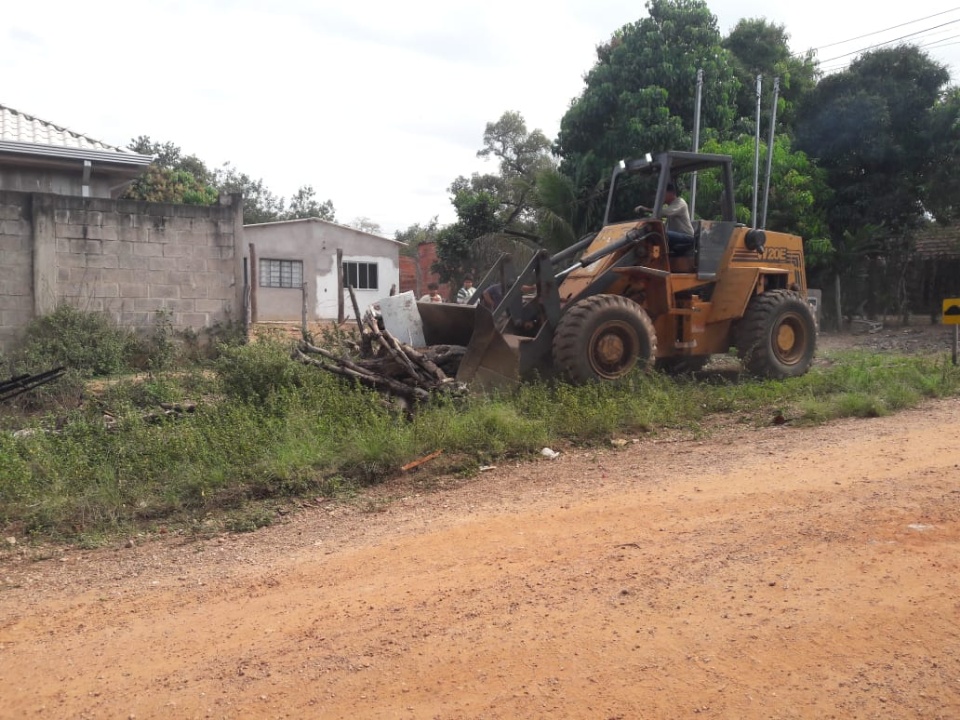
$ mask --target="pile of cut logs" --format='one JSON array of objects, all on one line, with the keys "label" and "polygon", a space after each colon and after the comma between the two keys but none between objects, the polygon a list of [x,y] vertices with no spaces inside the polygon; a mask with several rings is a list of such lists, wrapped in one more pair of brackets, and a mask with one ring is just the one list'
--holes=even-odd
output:
[{"label": "pile of cut logs", "polygon": [[295,352],[295,358],[299,361],[357,381],[365,386],[376,389],[409,410],[417,404],[426,402],[436,393],[462,395],[466,393],[466,386],[453,380],[465,351],[463,346],[439,345],[418,349],[400,341],[380,326],[375,316],[368,312],[360,324],[362,332],[359,346],[354,345],[352,353],[342,347],[338,353],[331,349],[317,346],[305,340],[300,342]]}]

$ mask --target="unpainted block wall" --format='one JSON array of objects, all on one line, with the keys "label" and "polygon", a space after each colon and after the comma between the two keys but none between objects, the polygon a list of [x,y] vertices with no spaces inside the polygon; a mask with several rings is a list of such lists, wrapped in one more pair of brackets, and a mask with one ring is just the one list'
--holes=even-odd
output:
[{"label": "unpainted block wall", "polygon": [[24,206],[21,193],[0,193],[0,351],[11,344],[19,329],[25,326],[33,316],[34,302],[32,287],[32,232],[29,216],[29,207]]},{"label": "unpainted block wall", "polygon": [[24,193],[0,192],[0,248],[4,252],[0,268],[0,349],[8,349],[30,319],[54,310],[59,303],[68,303],[82,310],[108,312],[120,325],[143,330],[153,325],[158,310],[168,311],[175,328],[201,330],[219,321],[242,320],[242,203],[239,195],[222,199],[220,205],[204,207]]}]

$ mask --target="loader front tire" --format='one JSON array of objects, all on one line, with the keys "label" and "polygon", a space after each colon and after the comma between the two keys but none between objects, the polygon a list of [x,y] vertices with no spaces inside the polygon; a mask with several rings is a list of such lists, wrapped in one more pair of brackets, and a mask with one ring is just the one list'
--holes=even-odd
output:
[{"label": "loader front tire", "polygon": [[636,367],[651,369],[656,355],[656,336],[653,324],[645,310],[637,303],[621,296],[601,294],[583,299],[566,309],[559,322],[553,341],[553,356],[555,367],[568,379],[576,383],[584,383],[594,380],[615,380],[623,377]]},{"label": "loader front tire", "polygon": [[812,363],[816,344],[816,330],[814,316],[808,303],[797,293],[786,290],[773,290],[754,297],[748,306],[745,314],[738,324],[735,342],[739,356],[746,370],[758,376],[774,379],[797,377],[806,373]]}]

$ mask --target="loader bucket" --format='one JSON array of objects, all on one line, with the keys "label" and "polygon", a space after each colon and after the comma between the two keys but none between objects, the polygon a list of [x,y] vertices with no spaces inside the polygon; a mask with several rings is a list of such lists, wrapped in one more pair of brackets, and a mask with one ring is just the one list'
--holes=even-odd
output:
[{"label": "loader bucket", "polygon": [[479,305],[459,305],[443,303],[418,303],[427,345],[461,345],[466,347],[466,352],[461,362],[456,379],[482,389],[511,388],[520,382],[518,338],[509,335],[505,336],[499,331],[489,310]]}]

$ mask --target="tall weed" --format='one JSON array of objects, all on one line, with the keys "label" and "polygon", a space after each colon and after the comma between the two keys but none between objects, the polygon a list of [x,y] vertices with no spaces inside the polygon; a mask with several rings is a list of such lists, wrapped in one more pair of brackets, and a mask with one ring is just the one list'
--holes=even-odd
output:
[{"label": "tall weed", "polygon": [[[384,408],[380,395],[291,360],[289,345],[267,339],[249,345],[225,347],[212,375],[198,369],[187,373],[154,373],[146,380],[129,378],[109,383],[79,408],[60,408],[54,416],[33,418],[34,432],[18,438],[0,430],[0,525],[27,532],[70,537],[170,518],[202,518],[212,512],[239,512],[237,527],[252,528],[268,521],[260,510],[251,517],[243,509],[249,500],[308,494],[342,494],[358,484],[376,482],[396,473],[402,465],[433,450],[445,450],[445,468],[469,468],[510,456],[521,456],[557,442],[597,443],[617,434],[682,427],[697,430],[710,413],[733,413],[751,423],[769,423],[773,410],[797,422],[820,422],[839,417],[873,417],[913,405],[925,398],[960,394],[960,371],[942,359],[853,353],[791,381],[759,381],[710,372],[695,380],[637,373],[619,382],[576,387],[539,381],[499,395],[437,400],[420,408],[412,420]],[[197,403],[197,412],[144,418],[144,407],[189,398]],[[108,412],[117,422],[105,425],[103,413]]]}]

